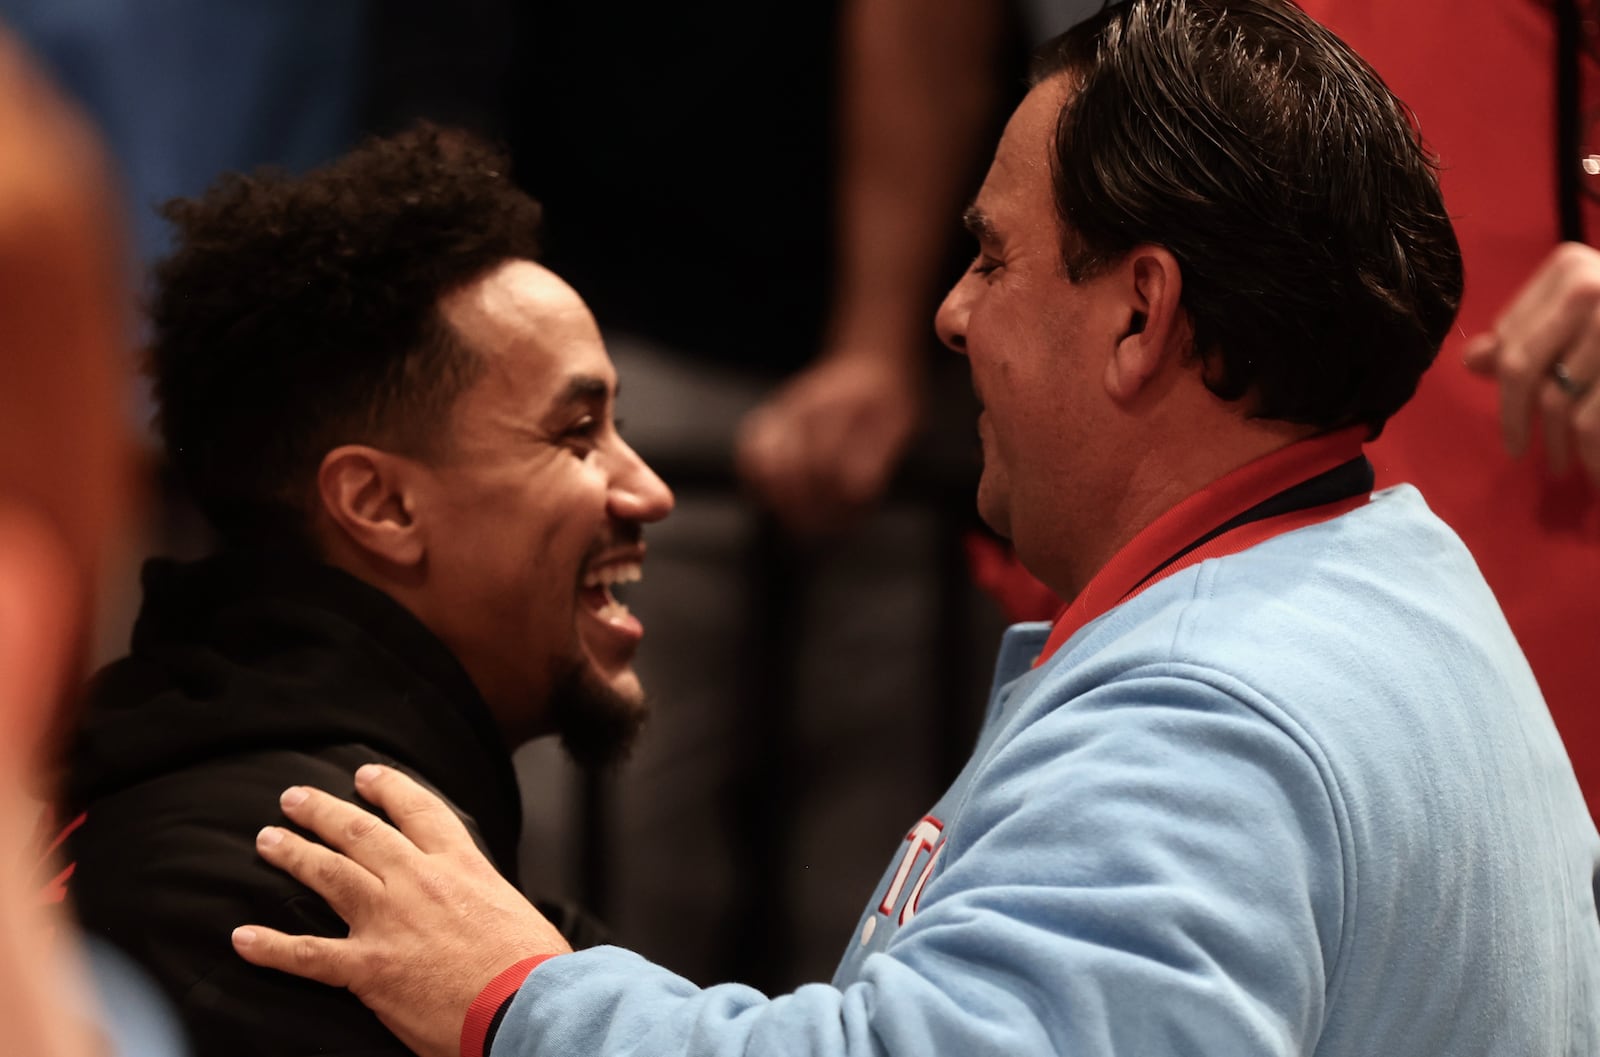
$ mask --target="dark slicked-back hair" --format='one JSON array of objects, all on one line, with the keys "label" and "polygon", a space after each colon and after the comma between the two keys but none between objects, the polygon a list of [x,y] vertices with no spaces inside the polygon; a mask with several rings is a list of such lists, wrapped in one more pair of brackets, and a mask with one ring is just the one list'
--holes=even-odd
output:
[{"label": "dark slicked-back hair", "polygon": [[503,154],[461,133],[422,125],[390,138],[369,140],[333,164],[300,178],[277,172],[224,176],[200,198],[168,202],[161,211],[176,226],[176,250],[155,269],[149,369],[154,379],[160,429],[171,464],[226,543],[303,548],[310,543],[308,514],[318,467],[325,453],[343,443],[365,443],[423,456],[441,442],[455,398],[477,378],[481,365],[441,318],[439,299],[511,259],[532,259],[538,251],[539,206],[511,183]]},{"label": "dark slicked-back hair", "polygon": [[1034,61],[1035,82],[1066,73],[1076,86],[1059,117],[1052,160],[1054,193],[1068,278],[1080,282],[1142,243],[1170,249],[1183,271],[1183,297],[1209,387],[1224,400],[1246,400],[1253,416],[1330,428],[1365,423],[1373,437],[1413,393],[1455,319],[1462,290],[1461,254],[1440,194],[1434,162],[1423,148],[1409,112],[1356,53],[1286,0],[1131,0],[1097,15],[1041,48]]}]

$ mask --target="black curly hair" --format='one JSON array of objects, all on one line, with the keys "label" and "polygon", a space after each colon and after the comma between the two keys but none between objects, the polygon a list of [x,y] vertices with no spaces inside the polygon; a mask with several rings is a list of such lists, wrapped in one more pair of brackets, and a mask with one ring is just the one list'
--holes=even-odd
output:
[{"label": "black curly hair", "polygon": [[435,450],[456,397],[478,377],[481,363],[456,337],[437,309],[441,298],[510,259],[536,258],[540,207],[511,182],[504,153],[463,133],[422,124],[391,137],[370,139],[330,165],[299,178],[277,171],[225,175],[199,198],[170,200],[160,211],[176,228],[176,250],[155,267],[148,360],[166,453],[178,476],[226,544],[305,548],[310,542],[308,514],[318,465],[326,452],[343,443],[368,443],[419,456]]},{"label": "black curly hair", "polygon": [[1246,400],[1255,417],[1333,428],[1365,423],[1371,436],[1409,399],[1456,317],[1463,286],[1462,256],[1438,186],[1435,164],[1421,142],[1410,113],[1366,62],[1288,0],[1133,0],[1107,9],[1043,47],[1035,56],[1035,82],[1066,73],[1077,83],[1060,113],[1051,161],[1066,276],[1080,282],[1143,242],[1164,245],[1183,270],[1183,298],[1211,390],[1226,400]]}]

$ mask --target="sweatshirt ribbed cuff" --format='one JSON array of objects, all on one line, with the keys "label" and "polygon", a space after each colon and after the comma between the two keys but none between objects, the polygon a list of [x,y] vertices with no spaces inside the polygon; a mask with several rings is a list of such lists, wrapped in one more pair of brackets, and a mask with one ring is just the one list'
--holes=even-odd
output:
[{"label": "sweatshirt ribbed cuff", "polygon": [[505,1010],[529,974],[540,964],[554,955],[548,954],[521,960],[498,974],[480,993],[468,1008],[461,1035],[461,1057],[487,1057],[494,1035]]}]

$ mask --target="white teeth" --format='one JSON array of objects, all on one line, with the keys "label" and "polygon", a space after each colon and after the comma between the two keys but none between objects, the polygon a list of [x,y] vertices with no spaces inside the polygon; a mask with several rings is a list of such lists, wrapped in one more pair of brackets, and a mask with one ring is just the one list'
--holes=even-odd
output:
[{"label": "white teeth", "polygon": [[614,623],[619,621],[628,616],[630,612],[627,606],[618,601],[611,601],[594,612],[602,621]]},{"label": "white teeth", "polygon": [[587,573],[582,584],[587,588],[640,582],[642,578],[642,565],[636,562],[612,564]]}]

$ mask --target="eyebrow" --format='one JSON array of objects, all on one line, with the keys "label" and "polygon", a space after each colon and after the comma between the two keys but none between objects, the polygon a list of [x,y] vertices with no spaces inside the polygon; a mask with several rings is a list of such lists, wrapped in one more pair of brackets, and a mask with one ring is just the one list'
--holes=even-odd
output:
[{"label": "eyebrow", "polygon": [[597,376],[587,375],[577,375],[570,379],[564,389],[555,402],[555,406],[566,406],[579,403],[591,403],[605,400],[611,393],[610,388],[605,380]]},{"label": "eyebrow", "polygon": [[997,230],[992,220],[975,202],[967,206],[962,215],[962,223],[967,232],[980,242],[993,241],[997,240]]}]

